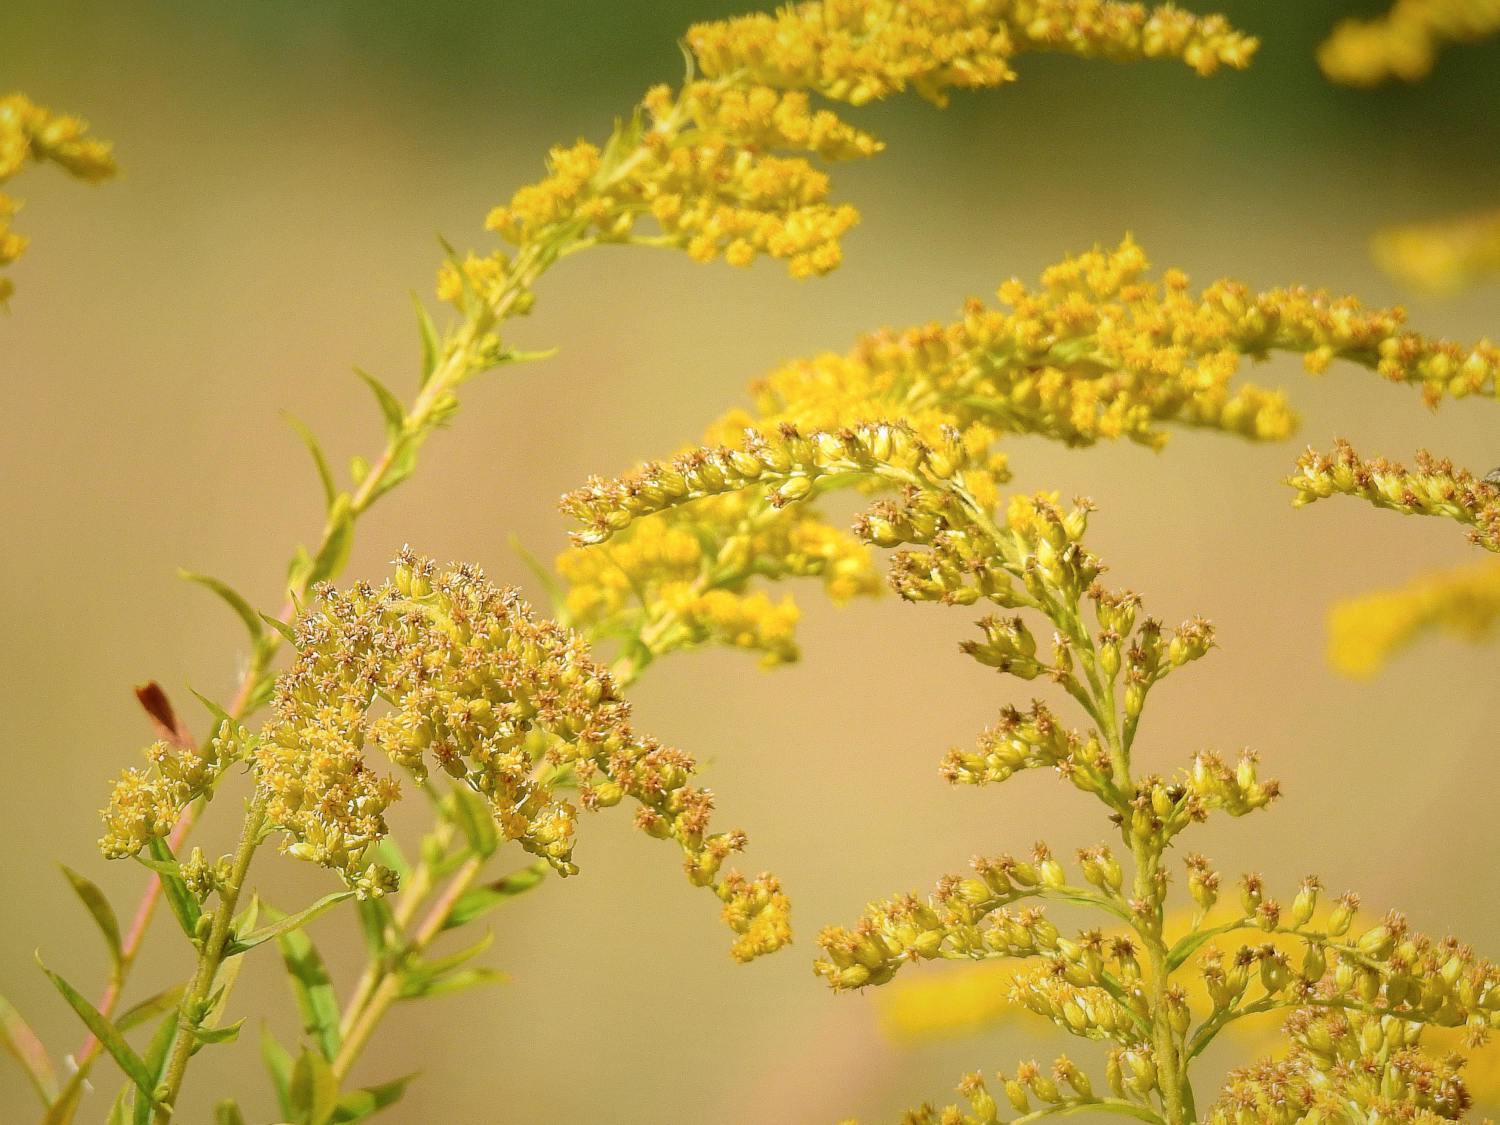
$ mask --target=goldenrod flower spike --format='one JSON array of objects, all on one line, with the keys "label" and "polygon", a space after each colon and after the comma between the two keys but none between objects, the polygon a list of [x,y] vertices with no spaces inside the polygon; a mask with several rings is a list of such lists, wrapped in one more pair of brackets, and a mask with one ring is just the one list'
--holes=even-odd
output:
[{"label": "goldenrod flower spike", "polygon": [[1354,597],[1334,605],[1329,616],[1329,657],[1333,665],[1344,674],[1362,679],[1373,675],[1395,656],[1429,633],[1442,632],[1470,641],[1492,637],[1500,625],[1500,561],[1488,560],[1465,567],[1424,574],[1401,586]]},{"label": "goldenrod flower spike", "polygon": [[1414,82],[1430,74],[1438,52],[1446,44],[1470,42],[1500,33],[1500,0],[1396,0],[1387,12],[1373,19],[1348,19],[1337,25],[1318,51],[1318,63],[1331,81],[1358,86],[1375,86],[1392,79]]},{"label": "goldenrod flower spike", "polygon": [[1500,208],[1481,212],[1386,228],[1374,235],[1372,249],[1376,262],[1393,277],[1417,289],[1434,294],[1449,294],[1464,289],[1476,281],[1500,272]]},{"label": "goldenrod flower spike", "polygon": [[1469,539],[1487,550],[1500,552],[1500,486],[1423,451],[1418,453],[1414,469],[1380,458],[1365,461],[1347,441],[1339,440],[1328,455],[1309,448],[1297,461],[1298,472],[1286,481],[1298,492],[1292,503],[1298,507],[1338,494],[1362,498],[1377,506],[1408,514],[1447,517],[1470,527]]},{"label": "goldenrod flower spike", "polygon": [[1206,76],[1222,66],[1245,67],[1255,51],[1257,41],[1233,30],[1221,16],[1196,17],[1170,4],[1150,9],[1140,4],[1093,0],[824,0],[786,5],[774,14],[759,13],[697,25],[688,32],[687,41],[705,74],[712,77],[740,72],[774,87],[816,90],[825,96],[857,105],[910,89],[941,105],[952,88],[989,88],[1014,79],[1009,60],[1024,52],[1042,50],[1123,60],[1178,58]]},{"label": "goldenrod flower spike", "polygon": [[[28,161],[54,163],[75,177],[91,183],[109,178],[117,171],[109,145],[88,135],[86,123],[75,117],[57,114],[32,102],[19,92],[0,97],[0,184],[19,173]],[[19,201],[0,191],[0,268],[11,264],[24,252],[29,239],[10,229],[9,221],[21,205]],[[12,282],[0,276],[0,302],[4,302],[13,292]]]},{"label": "goldenrod flower spike", "polygon": [[[737,936],[732,953],[741,960],[777,949],[790,940],[786,900],[775,878],[721,874],[722,863],[747,842],[743,832],[711,833],[712,794],[690,784],[697,765],[690,756],[636,734],[612,677],[592,659],[581,637],[535,617],[513,589],[495,587],[473,566],[440,569],[408,551],[398,559],[395,577],[377,588],[361,583],[344,592],[322,587],[319,604],[299,620],[296,661],[276,682],[273,718],[248,747],[266,828],[285,834],[284,851],[338,871],[360,894],[379,895],[394,887],[393,875],[370,863],[371,848],[386,834],[385,811],[401,795],[398,780],[371,767],[366,750],[378,750],[420,783],[436,768],[486,800],[500,832],[566,876],[578,870],[572,859],[578,808],[564,793],[575,789],[582,809],[609,807],[628,797],[639,806],[635,821],[647,834],[679,844],[690,882],[714,889]],[[169,831],[186,802],[202,793],[233,756],[226,753],[190,772],[173,757],[156,755],[156,774],[132,773],[118,785],[106,814],[105,854],[129,855]]]}]

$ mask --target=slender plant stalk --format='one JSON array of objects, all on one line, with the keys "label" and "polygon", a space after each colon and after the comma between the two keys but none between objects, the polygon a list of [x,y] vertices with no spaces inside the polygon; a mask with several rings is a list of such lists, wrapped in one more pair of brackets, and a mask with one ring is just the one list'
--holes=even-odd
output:
[{"label": "slender plant stalk", "polygon": [[258,795],[250,802],[228,881],[219,891],[219,902],[208,933],[201,946],[194,976],[179,1005],[177,1030],[168,1064],[158,1094],[154,1118],[156,1125],[167,1125],[174,1115],[174,1108],[196,1040],[196,1030],[209,1006],[215,980],[222,963],[234,913],[265,824],[264,800]]}]

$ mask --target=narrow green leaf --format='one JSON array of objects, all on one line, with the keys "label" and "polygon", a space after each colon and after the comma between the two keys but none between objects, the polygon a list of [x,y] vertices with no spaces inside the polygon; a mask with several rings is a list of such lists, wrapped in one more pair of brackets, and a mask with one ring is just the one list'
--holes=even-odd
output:
[{"label": "narrow green leaf", "polygon": [[262,1061],[271,1079],[278,1101],[278,1106],[281,1116],[289,1118],[293,1112],[290,1095],[290,1088],[293,1065],[292,1057],[279,1043],[267,1026],[262,1024],[260,1043]]},{"label": "narrow green leaf", "polygon": [[131,1080],[148,1100],[152,1098],[155,1082],[145,1063],[128,1044],[115,1026],[93,1007],[91,1003],[66,980],[46,967],[38,955],[35,960],[71,1007]]},{"label": "narrow green leaf", "polygon": [[430,978],[436,978],[458,967],[487,950],[493,941],[493,932],[487,931],[479,940],[460,950],[436,959],[423,961],[411,967],[410,973]]},{"label": "narrow green leaf", "polygon": [[170,908],[180,927],[191,941],[196,938],[198,921],[201,916],[201,907],[197,899],[188,889],[180,874],[180,868],[166,841],[159,838],[150,840],[149,849],[155,862],[148,861],[137,856],[138,860],[157,872]]},{"label": "narrow green leaf", "polygon": [[298,1125],[322,1125],[331,1120],[336,1109],[339,1095],[338,1084],[326,1058],[314,1051],[305,1050],[298,1059],[292,1073],[290,1091],[290,1100]]},{"label": "narrow green leaf", "polygon": [[132,1029],[163,1013],[175,1010],[186,987],[186,983],[179,983],[137,1003],[115,1018],[116,1027],[123,1033]]},{"label": "narrow green leaf", "polygon": [[506,900],[533,889],[544,880],[549,869],[545,861],[538,861],[528,866],[494,881],[471,889],[457,900],[444,923],[443,930],[460,927],[490,911]]},{"label": "narrow green leaf", "polygon": [[117,1095],[106,1118],[106,1125],[130,1125],[131,1119],[131,1109],[133,1088],[128,1086],[122,1088]]},{"label": "narrow green leaf", "polygon": [[[149,1044],[145,1062],[151,1077],[153,1091],[159,1086],[166,1070],[168,1057],[176,1037],[178,1013],[170,1013],[160,1022]],[[133,1121],[135,1125],[148,1125],[154,1106],[153,1096],[135,1096]]]},{"label": "narrow green leaf", "polygon": [[328,894],[297,914],[284,916],[272,923],[235,940],[226,947],[225,956],[229,957],[243,953],[265,942],[300,928],[315,918],[355,895],[353,891],[343,891]]},{"label": "narrow green leaf", "polygon": [[297,417],[289,413],[284,413],[285,420],[294,428],[308,450],[313,459],[323,490],[326,508],[331,508],[339,491],[330,467],[318,441],[309,427]]},{"label": "narrow green leaf", "polygon": [[276,938],[296,999],[304,1031],[314,1040],[326,1061],[335,1058],[341,1043],[339,1032],[340,1010],[326,966],[309,937],[302,930],[292,929],[279,934]]},{"label": "narrow green leaf", "polygon": [[355,372],[370,389],[376,400],[386,424],[388,435],[393,439],[399,436],[403,428],[405,420],[405,409],[397,396],[378,379],[359,368],[355,368]]},{"label": "narrow green leaf", "polygon": [[260,615],[243,596],[222,581],[211,576],[182,569],[178,569],[179,578],[202,585],[213,592],[226,602],[240,618],[249,632],[252,642],[259,642],[263,631]]},{"label": "narrow green leaf", "polygon": [[371,957],[377,959],[382,957],[387,953],[389,936],[395,931],[394,919],[389,907],[383,898],[371,898],[356,901],[356,908],[363,938]]},{"label": "narrow green leaf", "polygon": [[194,1029],[195,1039],[204,1044],[216,1044],[236,1041],[246,1019],[243,1018],[233,1023],[219,1027],[199,1027]]},{"label": "narrow green leaf", "polygon": [[372,496],[378,499],[394,489],[411,475],[417,465],[417,455],[421,442],[427,431],[425,430],[416,434],[404,435],[396,445],[394,455],[388,464],[378,486]]},{"label": "narrow green leaf", "polygon": [[441,804],[444,816],[459,828],[474,853],[486,858],[494,852],[499,843],[499,837],[492,812],[488,802],[466,786],[461,784],[453,787]]},{"label": "narrow green leaf", "polygon": [[226,710],[221,705],[198,692],[190,688],[191,692],[209,712],[214,720],[215,730],[224,723],[233,721]]},{"label": "narrow green leaf", "polygon": [[559,354],[560,348],[555,346],[550,348],[534,350],[507,349],[500,354],[499,362],[503,364],[541,361],[552,358]]},{"label": "narrow green leaf", "polygon": [[510,979],[508,975],[498,970],[487,968],[470,968],[433,980],[415,978],[403,983],[399,998],[404,1000],[426,998],[463,991],[476,987],[504,983]]},{"label": "narrow green leaf", "polygon": [[234,1100],[225,1100],[218,1103],[215,1108],[215,1125],[246,1125],[246,1119]]},{"label": "narrow green leaf", "polygon": [[357,1122],[400,1101],[407,1087],[418,1075],[410,1074],[381,1084],[347,1092],[340,1097],[332,1120],[337,1123]]},{"label": "narrow green leaf", "polygon": [[261,617],[264,622],[270,626],[290,645],[296,646],[296,632],[294,627],[290,624],[273,615],[262,613]]},{"label": "narrow green leaf", "polygon": [[98,886],[88,879],[65,865],[61,865],[61,869],[93,918],[105,941],[112,965],[118,967],[122,959],[121,932],[115,912]]},{"label": "narrow green leaf", "polygon": [[558,581],[556,575],[528,550],[517,535],[513,534],[509,538],[510,547],[537,580],[547,595],[551,611],[552,618],[565,627],[570,626],[566,595]]},{"label": "narrow green leaf", "polygon": [[25,1071],[29,1081],[45,1105],[55,1100],[58,1092],[56,1071],[41,1041],[19,1013],[4,997],[0,995],[0,1042]]},{"label": "narrow green leaf", "polygon": [[413,292],[412,300],[417,316],[422,347],[421,370],[421,385],[425,386],[437,367],[443,351],[443,344],[437,329],[426,307],[418,296]]},{"label": "narrow green leaf", "polygon": [[310,586],[335,577],[346,565],[352,547],[354,520],[349,493],[340,493],[330,510],[328,518],[328,527],[323,544],[312,562],[307,581]]}]

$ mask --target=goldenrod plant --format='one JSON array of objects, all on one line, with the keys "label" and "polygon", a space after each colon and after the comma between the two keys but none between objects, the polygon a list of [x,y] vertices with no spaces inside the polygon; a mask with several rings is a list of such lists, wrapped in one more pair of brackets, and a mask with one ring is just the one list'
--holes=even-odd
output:
[{"label": "goldenrod plant", "polygon": [[[1318,50],[1318,63],[1331,82],[1360,87],[1374,87],[1393,80],[1415,83],[1429,76],[1443,47],[1488,39],[1500,34],[1500,3],[1495,0],[1397,0],[1388,11],[1371,19],[1351,18],[1340,22]],[[1417,290],[1439,295],[1455,292],[1500,271],[1500,212],[1490,208],[1469,213],[1389,226],[1375,233],[1371,247],[1377,263],[1394,277]]]},{"label": "goldenrod plant", "polygon": [[1388,10],[1370,18],[1353,17],[1340,22],[1318,50],[1318,61],[1325,74],[1335,82],[1359,86],[1374,86],[1393,80],[1416,82],[1430,75],[1440,51],[1447,46],[1481,40],[1500,33],[1500,4],[1493,0],[1394,0]]},{"label": "goldenrod plant", "polygon": [[[756,385],[753,410],[733,414],[710,432],[743,431],[616,478],[595,478],[563,499],[583,552],[657,542],[682,528],[736,562],[700,561],[700,589],[742,588],[746,574],[784,575],[774,561],[758,562],[757,530],[779,519],[816,520],[816,500],[842,488],[880,494],[853,526],[866,546],[892,550],[889,583],[907,601],[990,609],[961,651],[981,664],[1022,681],[1050,680],[1072,704],[1071,719],[1045,701],[1006,705],[973,748],[950,751],[940,771],[952,785],[990,786],[1046,768],[1101,805],[1101,837],[1064,859],[1050,846],[973,861],[969,874],[944,876],[931,894],[904,893],[871,905],[855,925],[823,928],[814,972],[837,992],[884,985],[923,961],[1002,963],[1016,968],[969,978],[952,1004],[985,1019],[1002,1005],[1029,1010],[1068,1034],[1106,1046],[1093,1072],[1067,1057],[962,1080],[960,1104],[912,1109],[907,1124],[970,1125],[1097,1113],[1166,1124],[1458,1120],[1471,1105],[1454,1036],[1476,1046],[1500,1020],[1500,971],[1459,941],[1417,935],[1399,913],[1357,926],[1358,897],[1347,893],[1329,904],[1315,875],[1287,885],[1284,898],[1259,874],[1246,874],[1221,902],[1221,873],[1179,838],[1213,816],[1241,817],[1266,809],[1281,793],[1250,752],[1230,761],[1207,749],[1167,775],[1144,770],[1136,760],[1154,687],[1215,648],[1214,628],[1200,617],[1171,629],[1144,613],[1140,595],[1109,584],[1084,539],[1092,504],[1048,493],[1005,495],[1009,472],[999,441],[1026,434],[1079,446],[1121,437],[1158,448],[1176,425],[1259,439],[1283,438],[1293,423],[1283,395],[1234,380],[1243,364],[1279,350],[1299,353],[1313,373],[1342,358],[1421,389],[1425,398],[1494,392],[1495,350],[1433,340],[1404,328],[1399,314],[1297,288],[1259,294],[1225,280],[1195,294],[1180,270],[1151,281],[1143,252],[1129,239],[1114,251],[1095,250],[1052,266],[1035,289],[1013,280],[999,287],[999,308],[971,300],[958,322],[869,335],[850,352],[787,365]],[[1362,467],[1343,449],[1330,463],[1310,457],[1297,484],[1309,496],[1345,489],[1397,507],[1456,515],[1488,543],[1500,532],[1500,489],[1433,461],[1409,475],[1396,466]],[[1214,1098],[1199,1078],[1204,1051],[1240,1021],[1270,1013],[1285,1018],[1281,1049],[1233,1071]]]},{"label": "goldenrod plant", "polygon": [[[1353,677],[1369,677],[1422,637],[1438,630],[1470,640],[1489,637],[1500,599],[1500,564],[1489,562],[1421,575],[1398,588],[1352,598],[1333,607],[1329,620],[1329,655],[1334,666]],[[1319,49],[1318,62],[1330,81],[1369,88],[1394,79],[1416,83],[1431,74],[1441,47],[1500,35],[1500,4],[1490,0],[1398,0],[1386,14],[1373,18],[1342,21]],[[1487,210],[1389,226],[1377,231],[1370,242],[1373,257],[1382,270],[1418,292],[1448,296],[1493,277],[1500,269],[1500,210]],[[1308,500],[1327,493],[1319,487],[1301,492]],[[1339,450],[1333,457],[1348,461],[1347,451]],[[1403,511],[1423,509],[1398,505]]]},{"label": "goldenrod plant", "polygon": [[[1201,74],[1247,65],[1257,44],[1219,17],[1103,0],[829,0],[692,27],[683,43],[688,73],[679,87],[654,86],[604,141],[554,148],[546,174],[488,217],[503,249],[447,257],[438,271],[438,297],[454,310],[443,327],[418,307],[422,360],[409,398],[362,372],[386,431],[379,451],[339,473],[301,425],[326,505],[323,528],[288,560],[283,605],[258,608],[217,577],[186,574],[224,600],[246,626],[250,654],[231,700],[203,700],[210,719],[197,731],[154,683],[137,692],[159,738],[115,783],[104,812],[103,855],[139,861],[149,872],[147,891],[125,925],[96,883],[76,871],[67,875],[106,943],[111,971],[96,1000],[50,969],[49,978],[89,1032],[63,1069],[13,1008],[0,1004],[0,1036],[36,1090],[48,1125],[89,1117],[157,1125],[187,1119],[194,1056],[239,1036],[233,987],[246,957],[280,951],[305,1033],[291,1050],[266,1031],[260,1049],[282,1120],[313,1125],[361,1120],[398,1102],[409,1078],[352,1088],[349,1074],[394,1004],[484,984],[495,975],[478,960],[489,938],[441,947],[550,874],[572,875],[578,814],[628,801],[642,831],[676,844],[690,882],[714,892],[740,961],[777,950],[790,940],[787,899],[774,875],[745,876],[723,866],[746,837],[710,827],[711,795],[696,785],[694,758],[636,731],[621,692],[663,652],[711,640],[756,650],[770,663],[792,658],[791,612],[745,589],[753,577],[818,576],[836,598],[872,590],[867,546],[785,505],[814,490],[810,479],[790,471],[770,501],[726,499],[715,509],[726,534],[689,542],[669,528],[622,551],[628,582],[580,557],[564,566],[573,587],[548,621],[470,564],[442,566],[404,549],[381,581],[341,581],[362,517],[414,472],[423,443],[456,416],[464,383],[482,373],[542,357],[511,346],[507,322],[531,309],[542,274],[576,252],[609,243],[665,246],[742,266],[769,256],[800,278],[834,269],[857,211],[830,198],[826,163],[876,154],[881,143],[813,99],[859,105],[908,90],[941,105],[950,90],[1004,85],[1018,56],[1043,50],[1106,60],[1177,59]],[[1276,399],[1142,386],[1143,402],[1089,417],[1088,398],[1114,394],[1104,385],[1047,391],[1077,404],[1055,423],[1085,438],[1100,426],[1145,438],[1155,417],[1253,432],[1280,425]],[[1000,486],[1004,463],[956,447],[935,453],[914,430],[872,422],[858,433],[897,473],[924,479],[946,466],[975,488]],[[369,959],[352,992],[340,998],[306,925],[333,912],[358,923]],[[16,101],[29,153],[102,175],[108,152]],[[159,902],[178,924],[183,972],[167,988],[141,990],[133,972]],[[260,853],[268,843],[329,870],[332,890],[313,902],[289,902]],[[404,847],[391,836],[385,812],[413,790],[431,797],[431,828]],[[213,812],[241,822],[234,850],[217,856],[190,842],[199,820]],[[763,447],[773,466],[806,466],[823,452],[786,433]],[[107,1053],[125,1080],[106,1107],[92,1091],[107,1084],[95,1064]],[[214,1091],[221,1125],[245,1121],[234,1090]],[[944,442],[939,409],[913,422]],[[630,511],[600,515],[606,532],[631,524]],[[616,649],[607,669],[593,649],[600,642]],[[1015,409],[1032,404],[1020,385],[1010,389]],[[707,476],[712,492],[741,477]],[[764,452],[743,450],[736,474]]]},{"label": "goldenrod plant", "polygon": [[[112,177],[117,171],[110,144],[89,135],[87,123],[77,117],[61,114],[36,104],[18,91],[0,97],[0,185],[9,181],[31,163],[51,163],[84,182],[97,183]],[[22,205],[19,200],[0,190],[0,270],[17,261],[27,247],[29,239],[11,228],[11,219]],[[0,306],[14,293],[13,282],[0,275]]]}]

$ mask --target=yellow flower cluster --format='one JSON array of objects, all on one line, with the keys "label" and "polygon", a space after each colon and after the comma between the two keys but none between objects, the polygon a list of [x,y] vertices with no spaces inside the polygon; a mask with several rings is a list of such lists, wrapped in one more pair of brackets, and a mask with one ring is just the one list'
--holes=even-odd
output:
[{"label": "yellow flower cluster", "polygon": [[515,840],[565,876],[576,871],[572,856],[577,810],[564,791],[575,788],[583,808],[609,807],[627,797],[638,804],[637,823],[647,834],[679,843],[691,882],[715,890],[738,937],[733,951],[741,960],[778,948],[789,939],[785,899],[773,877],[720,876],[722,862],[746,843],[743,832],[710,833],[711,794],[690,784],[696,767],[692,757],[634,733],[626,704],[608,673],[593,662],[583,641],[555,624],[537,620],[514,590],[494,586],[470,565],[438,570],[430,561],[404,551],[391,582],[321,592],[321,605],[299,623],[297,661],[277,680],[273,717],[255,749],[256,782],[271,825],[286,833],[288,852],[337,869],[358,886],[369,847],[385,833],[384,812],[400,793],[396,780],[373,770],[363,751],[370,744],[421,781],[434,766],[487,799],[503,837]]},{"label": "yellow flower cluster", "polygon": [[[829,178],[806,158],[834,161],[870,156],[881,150],[880,142],[826,110],[813,110],[804,92],[699,80],[674,91],[663,85],[649,90],[633,119],[620,127],[605,150],[585,141],[552,150],[546,179],[523,188],[490,215],[486,225],[522,253],[555,240],[642,241],[684,248],[698,262],[722,257],[732,265],[746,266],[762,255],[785,261],[794,277],[826,273],[840,262],[839,240],[858,219],[853,207],[829,203]],[[439,283],[440,295],[453,301],[461,289],[460,270],[480,290],[511,269],[508,259],[498,256],[445,267]],[[638,235],[636,226],[645,219],[655,222],[657,235]]]},{"label": "yellow flower cluster", "polygon": [[1477,280],[1500,272],[1500,208],[1483,212],[1388,228],[1377,233],[1371,246],[1377,263],[1394,277],[1418,289],[1433,293],[1444,294],[1461,290]]},{"label": "yellow flower cluster", "polygon": [[[116,169],[109,145],[88,135],[86,123],[75,117],[57,114],[32,102],[19,92],[0,97],[0,184],[18,174],[29,160],[56,164],[72,175],[88,182],[99,182],[113,175]],[[14,262],[26,248],[28,238],[13,231],[8,224],[21,203],[0,191],[0,269]],[[13,292],[12,282],[0,277],[0,302],[4,302]]]},{"label": "yellow flower cluster", "polygon": [[[1015,1023],[1022,1009],[1012,1000],[1017,986],[1028,975],[1023,963],[999,960],[960,963],[931,975],[903,977],[894,981],[878,995],[882,1027],[888,1035],[905,1042],[918,1042]],[[1424,1047],[1435,1057],[1445,1057],[1453,1048],[1466,1047],[1473,1053],[1466,1080],[1476,1099],[1500,1097],[1500,1041],[1493,1039],[1478,1047],[1462,1042],[1463,1028],[1429,1027],[1423,1036]],[[1260,1013],[1247,1012],[1243,1018],[1227,1025],[1223,1034],[1252,1055],[1277,1053],[1284,1042],[1280,1029],[1285,1010],[1270,1009]],[[1221,909],[1212,915],[1179,913],[1167,919],[1164,930],[1174,943],[1206,929],[1234,926],[1230,912]],[[1199,973],[1186,979],[1188,1002],[1193,1009],[1209,1009],[1214,1003],[1212,992],[1229,983],[1226,972],[1208,981]],[[1304,939],[1280,930],[1257,935],[1283,953],[1302,955],[1305,951]],[[1199,961],[1207,968],[1219,965],[1235,951],[1217,940],[1204,945]],[[1333,911],[1320,905],[1307,928],[1326,934]],[[1332,909],[1342,912],[1352,900],[1346,898]]]},{"label": "yellow flower cluster", "polygon": [[230,765],[243,759],[252,744],[243,729],[224,721],[213,738],[203,748],[158,741],[146,751],[149,767],[125,769],[114,785],[107,805],[103,811],[104,833],[98,844],[105,858],[123,858],[137,854],[154,840],[167,838],[191,801],[209,794]]},{"label": "yellow flower cluster", "polygon": [[1340,23],[1318,50],[1318,61],[1324,72],[1332,81],[1359,86],[1375,86],[1393,78],[1413,83],[1431,73],[1439,49],[1449,43],[1470,42],[1500,33],[1500,0],[1397,0],[1385,14],[1373,19],[1349,19]]},{"label": "yellow flower cluster", "polygon": [[849,535],[823,523],[805,509],[777,511],[751,497],[736,495],[709,501],[691,513],[668,512],[636,523],[601,549],[572,549],[558,556],[557,570],[568,585],[565,606],[570,624],[592,635],[629,638],[643,659],[651,659],[671,651],[713,642],[758,652],[767,666],[797,659],[794,628],[800,613],[789,597],[776,601],[747,587],[753,578],[821,577],[826,594],[837,603],[876,592],[877,583],[868,549]]},{"label": "yellow flower cluster", "polygon": [[1302,1009],[1289,1018],[1285,1031],[1295,1044],[1289,1058],[1269,1059],[1232,1073],[1218,1101],[1207,1118],[1211,1125],[1283,1125],[1327,1121],[1411,1122],[1426,1125],[1461,1119],[1470,1107],[1472,1098],[1460,1072],[1462,1057],[1435,1058],[1419,1049],[1420,1027],[1397,1018],[1354,1010]]},{"label": "yellow flower cluster", "polygon": [[1500,484],[1474,475],[1424,451],[1419,452],[1413,470],[1381,458],[1363,460],[1348,442],[1340,440],[1328,455],[1309,449],[1298,459],[1297,473],[1286,482],[1298,491],[1293,503],[1300,507],[1340,493],[1364,499],[1376,506],[1403,513],[1447,517],[1470,527],[1470,541],[1488,550],[1500,552]]},{"label": "yellow flower cluster", "polygon": [[1500,564],[1488,560],[1457,569],[1421,575],[1403,586],[1356,597],[1334,605],[1329,618],[1329,658],[1334,666],[1347,675],[1362,678],[1373,675],[1392,657],[1423,635],[1439,630],[1469,641],[1492,636],[1500,624]]},{"label": "yellow flower cluster", "polygon": [[1050,51],[1121,60],[1177,58],[1206,76],[1222,66],[1247,67],[1257,41],[1233,30],[1221,16],[1196,17],[1170,4],[1154,8],[1108,0],[823,0],[786,5],[774,14],[759,13],[698,25],[689,30],[686,40],[704,73],[712,77],[742,73],[774,87],[805,89],[857,105],[910,89],[941,105],[949,89],[991,88],[1014,79],[1009,60],[1026,51]]},{"label": "yellow flower cluster", "polygon": [[[439,271],[438,296],[465,309],[471,295],[490,305],[508,302],[505,312],[526,311],[534,277],[561,255],[598,241],[678,246],[698,261],[723,260],[744,267],[763,255],[785,261],[796,278],[826,273],[841,261],[840,239],[859,218],[854,208],[829,202],[828,176],[812,164],[873,155],[883,147],[874,137],[810,102],[810,93],[858,104],[909,88],[941,104],[949,87],[989,87],[1014,78],[1007,60],[1025,50],[1044,50],[1120,60],[1177,58],[1206,76],[1223,65],[1245,67],[1257,42],[1231,28],[1222,16],[1196,17],[1170,4],[1153,9],[1114,0],[819,0],[762,13],[696,25],[688,32],[689,76],[681,87],[654,86],[603,147],[584,141],[551,150],[547,176],[490,213],[487,226],[515,248],[514,258],[502,253],[449,260]],[[655,224],[655,233],[638,232],[645,219]]]}]

